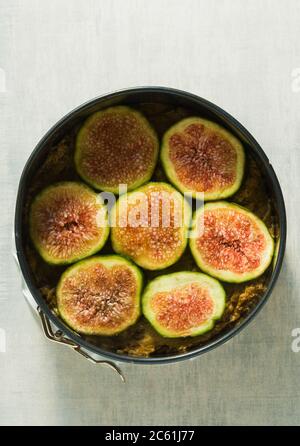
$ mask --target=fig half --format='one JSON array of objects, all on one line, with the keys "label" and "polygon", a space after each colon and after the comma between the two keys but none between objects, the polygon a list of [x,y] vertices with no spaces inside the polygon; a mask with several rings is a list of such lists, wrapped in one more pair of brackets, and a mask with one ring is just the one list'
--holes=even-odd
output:
[{"label": "fig half", "polygon": [[52,185],[41,191],[35,198],[31,206],[29,222],[30,222],[30,232],[31,238],[35,247],[41,256],[47,263],[54,264],[69,264],[91,255],[95,253],[101,249],[107,240],[109,233],[107,210],[100,196],[84,184],[75,182],[60,182]]},{"label": "fig half", "polygon": [[118,194],[120,184],[126,184],[128,190],[135,189],[150,179],[154,170],[158,156],[159,144],[155,131],[145,117],[137,111],[125,106],[116,106],[97,112],[88,118],[79,131],[76,142],[75,159],[76,168],[80,176],[94,188]]},{"label": "fig half", "polygon": [[209,274],[217,278],[226,282],[244,282],[255,278],[259,276],[267,269],[271,262],[274,250],[274,242],[265,224],[255,215],[248,210],[236,204],[220,201],[222,202],[207,203],[196,212],[193,221],[192,237],[190,239],[190,247],[195,260],[200,269]]},{"label": "fig half", "polygon": [[121,196],[113,208],[111,214],[111,234],[112,246],[115,252],[127,256],[140,266],[149,270],[157,270],[165,268],[175,263],[181,256],[186,248],[188,231],[191,217],[191,210],[189,205],[182,195],[171,186],[161,182],[151,182],[132,192]]},{"label": "fig half", "polygon": [[191,117],[182,120],[170,128],[163,137],[161,154],[161,158],[165,172],[169,179],[181,192],[189,194],[195,199],[200,192],[204,194],[204,200],[214,200],[228,197],[235,193],[240,186],[243,176],[245,159],[243,146],[237,138],[216,123],[197,117]]},{"label": "fig half", "polygon": [[212,329],[216,320],[220,318],[224,312],[226,295],[224,289],[218,281],[204,274],[195,272],[180,272],[161,276],[148,283],[142,298],[142,307],[144,315],[158,333],[165,337],[177,337],[194,336],[202,334]]},{"label": "fig half", "polygon": [[118,256],[100,256],[86,259],[71,266],[64,272],[57,287],[57,303],[60,316],[71,328],[80,333],[90,335],[114,335],[124,330],[135,323],[140,314],[140,296],[142,284],[142,275],[138,268],[130,262]]}]

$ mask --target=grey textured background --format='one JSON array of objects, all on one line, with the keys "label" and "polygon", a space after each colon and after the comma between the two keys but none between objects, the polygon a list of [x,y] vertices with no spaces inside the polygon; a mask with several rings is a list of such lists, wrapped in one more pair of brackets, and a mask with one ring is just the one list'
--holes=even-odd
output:
[{"label": "grey textured background", "polygon": [[[292,88],[292,71],[300,66],[300,2],[296,0],[213,0],[208,1],[190,0],[72,0],[0,0],[0,67],[6,74],[6,91],[0,93],[0,228],[0,328],[5,329],[7,341],[6,353],[0,353],[0,424],[83,424],[195,424],[285,424],[300,424],[300,355],[291,351],[291,329],[300,327],[299,262],[299,245],[300,93]],[[224,346],[195,360],[174,365],[153,367],[129,365],[122,366],[128,380],[125,386],[110,369],[94,366],[67,349],[47,342],[21,295],[20,280],[11,256],[11,238],[14,202],[19,178],[23,165],[37,142],[51,125],[76,105],[96,95],[120,88],[145,84],[173,86],[196,93],[218,104],[230,112],[252,132],[264,148],[278,174],[285,195],[289,220],[289,234],[285,264],[277,286],[267,306],[247,329]]]}]

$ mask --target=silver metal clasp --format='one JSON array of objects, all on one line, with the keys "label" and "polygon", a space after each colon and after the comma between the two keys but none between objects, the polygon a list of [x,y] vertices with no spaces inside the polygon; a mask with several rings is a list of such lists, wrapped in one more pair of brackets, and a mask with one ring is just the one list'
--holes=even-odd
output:
[{"label": "silver metal clasp", "polygon": [[39,316],[41,321],[44,334],[49,340],[58,343],[68,346],[85,358],[94,364],[98,364],[106,366],[115,371],[119,376],[123,382],[125,382],[125,378],[122,372],[118,366],[114,363],[110,361],[101,359],[97,359],[92,356],[86,351],[82,349],[80,345],[76,344],[75,342],[68,338],[59,330],[53,330],[50,320],[48,318],[40,308],[36,306],[36,304],[26,284],[21,271],[17,255],[15,251],[13,251],[13,256],[16,263],[18,269],[21,275],[22,285],[22,293],[26,300],[28,304],[36,310]]},{"label": "silver metal clasp", "polygon": [[119,367],[114,364],[113,362],[105,360],[96,359],[90,355],[90,354],[83,350],[80,346],[70,339],[64,336],[62,332],[58,330],[54,332],[52,328],[51,324],[48,318],[38,306],[37,310],[40,317],[42,323],[42,327],[45,335],[49,340],[71,347],[75,351],[80,354],[94,364],[101,364],[106,366],[112,369],[117,372],[123,382],[126,382],[123,374]]}]

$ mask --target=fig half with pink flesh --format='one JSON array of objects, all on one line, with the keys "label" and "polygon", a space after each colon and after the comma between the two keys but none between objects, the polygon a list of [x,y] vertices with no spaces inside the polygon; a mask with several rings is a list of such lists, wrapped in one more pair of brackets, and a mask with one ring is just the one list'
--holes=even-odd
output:
[{"label": "fig half with pink flesh", "polygon": [[119,184],[126,184],[129,191],[138,187],[150,179],[154,170],[157,160],[159,148],[158,138],[153,128],[143,115],[130,107],[122,106],[115,106],[95,113],[89,117],[79,131],[76,142],[75,159],[76,168],[82,179],[97,189],[115,193],[119,193]]},{"label": "fig half with pink flesh", "polygon": [[216,280],[204,274],[196,272],[180,272],[161,276],[155,279],[148,284],[142,297],[142,307],[144,315],[158,333],[165,337],[175,338],[177,337],[196,336],[204,333],[212,329],[216,320],[221,318],[225,308],[225,301],[226,297],[225,292],[221,284]]},{"label": "fig half with pink flesh", "polygon": [[56,290],[59,314],[66,323],[77,332],[89,335],[114,335],[124,330],[135,323],[140,314],[140,296],[142,284],[142,275],[138,268],[130,262],[118,256],[98,256],[83,260],[70,267],[63,273]]},{"label": "fig half with pink flesh", "polygon": [[41,191],[35,198],[31,206],[30,213],[30,232],[31,238],[35,247],[41,256],[47,263],[54,264],[69,264],[91,255],[95,253],[101,249],[107,240],[109,233],[107,210],[100,196],[84,184],[75,182],[60,182],[52,185]]},{"label": "fig half with pink flesh", "polygon": [[244,282],[255,278],[263,274],[270,264],[273,256],[274,248],[274,242],[265,224],[258,217],[248,210],[236,204],[223,201],[220,202],[208,203],[196,211],[193,220],[192,234],[190,240],[190,246],[194,259],[201,270],[225,282]]},{"label": "fig half with pink flesh", "polygon": [[204,199],[204,201],[226,198],[234,194],[240,186],[243,176],[245,159],[243,146],[237,138],[218,124],[198,117],[191,117],[182,120],[174,125],[165,133],[162,143],[161,158],[165,172],[169,179],[182,193],[186,193],[195,198]]}]

